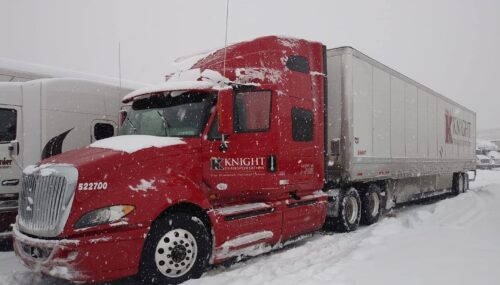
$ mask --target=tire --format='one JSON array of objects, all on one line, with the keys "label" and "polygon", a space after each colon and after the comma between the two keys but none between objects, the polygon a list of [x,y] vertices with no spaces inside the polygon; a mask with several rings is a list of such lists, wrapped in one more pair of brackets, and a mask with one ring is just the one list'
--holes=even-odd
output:
[{"label": "tire", "polygon": [[464,173],[464,191],[465,193],[468,189],[469,191],[469,175],[466,173]]},{"label": "tire", "polygon": [[463,173],[460,173],[459,188],[460,193],[464,193],[465,191],[465,177]]},{"label": "tire", "polygon": [[464,191],[464,181],[462,173],[454,173],[453,176],[452,187],[452,191],[453,195],[458,195]]},{"label": "tire", "polygon": [[347,190],[344,190],[341,194],[339,204],[339,216],[335,220],[335,228],[339,231],[344,232],[348,232],[356,230],[358,228],[361,217],[361,200],[358,192],[355,188],[351,188]]},{"label": "tire", "polygon": [[0,252],[5,252],[14,250],[13,249],[13,242],[11,238],[0,238]]},{"label": "tire", "polygon": [[365,192],[361,196],[361,203],[362,209],[361,214],[361,218],[360,222],[364,225],[370,225],[376,223],[379,219],[381,212],[381,207],[382,203],[381,198],[381,191],[379,186],[375,184],[371,184]]},{"label": "tire", "polygon": [[201,220],[188,214],[182,213],[176,213],[167,216],[156,221],[151,227],[151,229],[146,239],[142,254],[138,276],[141,284],[178,284],[190,279],[195,279],[200,277],[207,266],[211,251],[211,240],[209,232]]}]

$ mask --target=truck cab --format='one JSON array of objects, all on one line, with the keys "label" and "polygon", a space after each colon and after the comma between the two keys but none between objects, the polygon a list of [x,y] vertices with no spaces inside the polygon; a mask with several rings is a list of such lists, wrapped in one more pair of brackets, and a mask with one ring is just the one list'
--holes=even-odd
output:
[{"label": "truck cab", "polygon": [[[119,136],[102,140],[83,148],[52,157],[24,170],[24,181],[35,193],[51,187],[54,199],[43,199],[24,188],[20,198],[20,213],[15,231],[15,252],[28,267],[37,267],[47,274],[75,281],[105,281],[137,274],[145,284],[162,281],[172,284],[199,277],[208,263],[215,264],[230,259],[260,254],[321,228],[325,221],[327,196],[321,191],[324,185],[324,166],[323,103],[325,83],[324,48],[320,43],[272,36],[236,44],[215,52],[199,61],[188,70],[174,75],[165,83],[135,91],[124,97],[123,103],[132,105],[123,120]],[[42,253],[33,257],[32,252]]]}]

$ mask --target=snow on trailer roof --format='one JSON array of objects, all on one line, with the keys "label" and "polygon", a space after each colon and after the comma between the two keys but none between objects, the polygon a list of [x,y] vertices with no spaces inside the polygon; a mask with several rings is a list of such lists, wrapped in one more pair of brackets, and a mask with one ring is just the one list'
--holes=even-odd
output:
[{"label": "snow on trailer roof", "polygon": [[148,84],[127,80],[121,80],[117,78],[95,74],[88,73],[71,70],[44,65],[5,58],[0,58],[0,78],[4,82],[26,81],[47,78],[71,78],[84,79],[103,83],[113,85],[120,85],[124,88],[129,89],[133,89],[142,88]]}]

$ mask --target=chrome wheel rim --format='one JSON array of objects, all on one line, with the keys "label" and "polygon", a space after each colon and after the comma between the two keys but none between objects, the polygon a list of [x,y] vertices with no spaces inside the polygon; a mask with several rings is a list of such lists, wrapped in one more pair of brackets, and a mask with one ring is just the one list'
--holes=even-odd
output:
[{"label": "chrome wheel rim", "polygon": [[347,220],[349,224],[353,224],[355,223],[357,219],[359,206],[355,197],[349,197],[347,198],[346,209],[346,214]]},{"label": "chrome wheel rim", "polygon": [[155,262],[158,270],[164,275],[171,278],[179,277],[190,271],[196,261],[198,250],[196,241],[194,237],[190,232],[183,229],[173,229],[165,234],[159,241],[156,247],[155,256]]}]

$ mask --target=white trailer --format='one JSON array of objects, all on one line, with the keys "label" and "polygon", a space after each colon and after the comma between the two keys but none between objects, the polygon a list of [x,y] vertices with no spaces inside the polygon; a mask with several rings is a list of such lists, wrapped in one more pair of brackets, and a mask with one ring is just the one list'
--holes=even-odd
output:
[{"label": "white trailer", "polygon": [[76,78],[89,80],[108,84],[125,86],[128,88],[138,89],[145,85],[141,83],[128,80],[121,80],[118,78],[105,76],[66,69],[50,66],[16,60],[8,58],[0,58],[0,82],[24,82],[32,80],[50,78]]},{"label": "white trailer", "polygon": [[[431,195],[441,194],[452,190],[454,184],[461,183],[467,187],[467,172],[475,170],[475,143],[476,121],[474,112],[460,105],[350,47],[328,49],[327,57],[328,75],[328,90],[326,120],[327,181],[335,185],[352,185],[359,188],[376,185],[386,189],[387,201],[386,207]],[[336,215],[332,209],[332,215]]]},{"label": "white trailer", "polygon": [[[65,151],[85,146],[97,140],[115,135],[117,130],[121,100],[124,95],[128,93],[133,89],[81,79],[59,78],[55,79],[42,79],[24,82],[0,83],[0,214],[16,210],[18,194],[21,188],[22,168],[38,161]],[[0,220],[0,233],[2,227]]]}]

